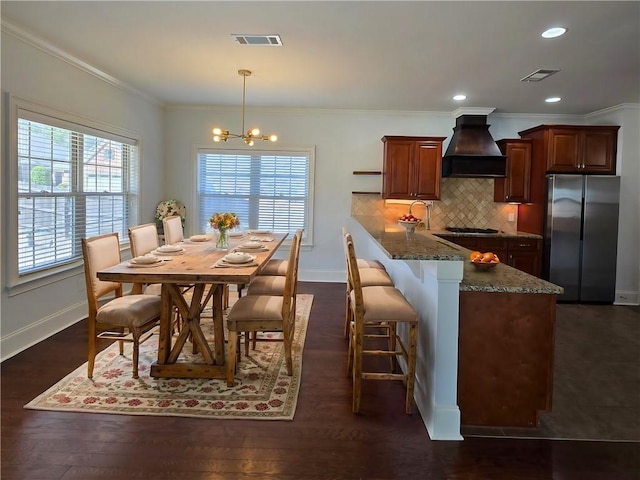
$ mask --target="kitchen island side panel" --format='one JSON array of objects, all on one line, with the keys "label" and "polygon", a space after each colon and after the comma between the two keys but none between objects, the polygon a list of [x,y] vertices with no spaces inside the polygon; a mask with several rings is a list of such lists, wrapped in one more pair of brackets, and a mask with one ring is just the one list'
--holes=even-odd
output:
[{"label": "kitchen island side panel", "polygon": [[538,425],[539,413],[551,410],[552,401],[554,334],[556,303],[556,295],[473,292],[460,292],[460,304],[458,390],[458,403],[461,413],[461,424],[467,426],[488,426],[533,427]]}]

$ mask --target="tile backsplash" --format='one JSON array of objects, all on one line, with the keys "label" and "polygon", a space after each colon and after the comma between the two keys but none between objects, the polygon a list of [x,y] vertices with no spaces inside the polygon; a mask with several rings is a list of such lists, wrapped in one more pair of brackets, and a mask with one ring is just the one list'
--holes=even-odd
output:
[{"label": "tile backsplash", "polygon": [[[510,233],[515,233],[517,224],[517,206],[493,201],[494,189],[494,180],[478,178],[442,178],[441,191],[441,200],[434,201],[431,213],[431,229],[443,229],[448,226],[463,227],[492,228]],[[403,214],[408,212],[410,201],[398,204],[383,200],[379,195],[352,194],[351,215],[381,215],[393,221]],[[426,218],[425,206],[417,203],[413,208],[412,213],[420,218]],[[514,221],[509,222],[509,214],[513,215]]]}]

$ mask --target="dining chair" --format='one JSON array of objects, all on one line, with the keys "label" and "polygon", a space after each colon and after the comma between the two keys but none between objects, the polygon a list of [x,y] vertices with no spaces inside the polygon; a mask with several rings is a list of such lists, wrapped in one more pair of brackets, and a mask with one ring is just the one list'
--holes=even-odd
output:
[{"label": "dining chair", "polygon": [[173,245],[183,241],[184,235],[181,216],[176,215],[172,216],[163,218],[164,241],[166,245]]},{"label": "dining chair", "polygon": [[[382,264],[376,260],[372,260],[357,258],[355,262],[360,273],[360,279],[362,287],[379,286],[394,286],[393,281]],[[349,325],[352,320],[351,298],[352,286],[349,276],[347,274],[346,284],[345,307],[344,338],[348,338],[349,334]],[[342,226],[342,240],[346,263],[348,272],[348,260],[346,238],[350,235],[346,228]],[[372,267],[367,265],[375,265]]]},{"label": "dining chair", "polygon": [[[259,275],[253,279],[248,288],[247,295],[283,295],[286,278],[286,276],[274,275]],[[294,282],[298,281],[299,259],[302,240],[303,229],[298,229],[294,235],[296,246],[294,256]],[[254,350],[256,347],[256,341],[258,340],[256,332],[251,332],[245,336],[245,352],[248,352],[249,343],[250,339]],[[296,306],[296,299],[294,296],[293,301],[293,309],[295,312]],[[294,243],[292,242],[291,248],[293,248]]]},{"label": "dining chair", "polygon": [[[132,258],[145,255],[153,251],[159,247],[159,241],[156,223],[148,223],[128,228],[128,235],[130,243],[131,255]],[[132,289],[132,293],[142,293],[156,295],[161,295],[161,284],[146,284],[134,283]]]},{"label": "dining chair", "polygon": [[237,300],[235,304],[231,307],[227,316],[228,340],[229,351],[227,357],[226,381],[228,386],[234,386],[235,371],[238,358],[239,334],[251,332],[281,332],[285,357],[287,373],[290,377],[293,373],[292,343],[295,331],[295,299],[297,292],[297,278],[295,272],[295,257],[298,246],[298,237],[294,235],[288,257],[289,262],[282,293],[278,295],[247,295]]},{"label": "dining chair", "polygon": [[[150,330],[156,326],[160,318],[161,297],[154,295],[135,294],[123,296],[123,288],[121,283],[117,282],[102,281],[97,278],[98,271],[117,265],[121,262],[119,239],[117,232],[82,239],[82,246],[88,307],[89,335],[88,362],[87,378],[92,378],[97,350],[97,338],[118,340],[120,354],[124,355],[124,342],[133,342],[133,378],[138,378],[139,345],[151,336]],[[103,303],[104,297],[112,292],[115,297]]]},{"label": "dining chair", "polygon": [[[410,415],[413,410],[413,398],[415,378],[418,316],[415,310],[398,289],[390,286],[374,286],[362,288],[354,245],[351,236],[347,233],[346,238],[348,265],[348,273],[352,287],[350,306],[352,313],[352,320],[349,325],[349,340],[347,370],[352,377],[353,385],[352,412],[356,413],[360,411],[362,379],[383,380],[402,380],[406,385],[405,412]],[[365,371],[364,356],[373,357],[386,357],[392,359],[391,368],[387,371],[380,371],[381,363],[373,361],[368,364],[368,369]],[[387,335],[367,334],[368,328],[379,328],[383,325],[392,326],[386,331],[394,337],[389,339]],[[405,371],[398,374],[397,358],[403,358]],[[402,332],[408,337],[404,341],[398,327],[404,325]]]}]

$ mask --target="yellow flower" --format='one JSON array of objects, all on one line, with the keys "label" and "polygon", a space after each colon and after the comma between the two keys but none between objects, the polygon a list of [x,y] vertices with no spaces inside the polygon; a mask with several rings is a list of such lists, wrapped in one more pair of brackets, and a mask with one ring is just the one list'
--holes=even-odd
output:
[{"label": "yellow flower", "polygon": [[220,230],[227,230],[235,227],[240,224],[239,220],[235,214],[236,213],[220,213],[218,212],[213,214],[209,220],[209,224],[215,229]]}]

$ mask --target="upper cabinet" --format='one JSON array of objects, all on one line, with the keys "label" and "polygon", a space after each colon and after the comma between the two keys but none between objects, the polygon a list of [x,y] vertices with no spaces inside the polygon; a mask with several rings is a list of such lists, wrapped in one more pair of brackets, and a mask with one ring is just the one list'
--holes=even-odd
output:
[{"label": "upper cabinet", "polygon": [[382,140],[384,147],[383,178],[383,198],[387,199],[440,200],[441,169],[442,165],[442,143],[446,137],[424,137],[384,136]]},{"label": "upper cabinet", "polygon": [[618,126],[583,126],[561,125],[542,125],[519,133],[520,137],[534,140],[534,150],[539,143],[546,161],[546,172],[551,173],[606,174],[615,174]]},{"label": "upper cabinet", "polygon": [[504,139],[496,142],[502,154],[507,156],[506,178],[496,178],[494,181],[494,202],[507,202],[526,203],[530,201],[531,154],[532,148],[532,141],[529,139]]}]

